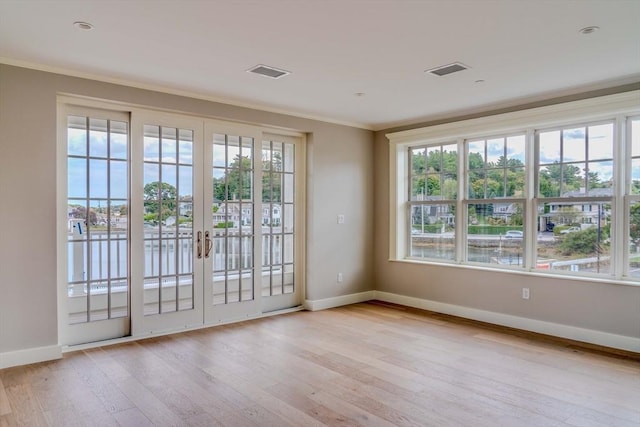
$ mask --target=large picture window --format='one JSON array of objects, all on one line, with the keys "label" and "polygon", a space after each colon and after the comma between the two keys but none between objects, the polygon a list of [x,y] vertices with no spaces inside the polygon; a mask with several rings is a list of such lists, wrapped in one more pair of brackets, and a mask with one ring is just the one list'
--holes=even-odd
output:
[{"label": "large picture window", "polygon": [[390,258],[476,265],[502,269],[626,280],[640,280],[640,116],[639,92],[621,94],[389,134],[391,159]]}]

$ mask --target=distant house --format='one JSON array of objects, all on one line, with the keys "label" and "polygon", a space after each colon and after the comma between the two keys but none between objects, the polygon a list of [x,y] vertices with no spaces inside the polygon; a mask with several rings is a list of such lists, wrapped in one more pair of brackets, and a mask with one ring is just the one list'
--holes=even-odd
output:
[{"label": "distant house", "polygon": [[[548,212],[541,214],[541,220],[543,219],[545,224],[550,223],[557,225],[565,225],[578,223],[586,227],[599,224],[604,225],[605,220],[610,214],[610,206],[592,202],[582,202],[567,200],[565,201],[549,203],[548,208]],[[611,197],[614,190],[610,187],[605,188],[598,188],[589,190],[588,197]],[[562,198],[575,198],[587,196],[584,188],[579,190],[567,192],[562,194]]]},{"label": "distant house", "polygon": [[[243,203],[241,208],[240,202],[229,202],[218,205],[218,210],[213,215],[213,223],[214,227],[221,223],[233,223],[232,227],[236,227],[239,225],[251,225],[253,218],[253,211],[250,203]],[[282,208],[280,204],[273,203],[263,207],[261,224],[264,226],[280,226],[282,219]]]},{"label": "distant house", "polygon": [[[412,213],[412,220],[414,224],[418,224],[422,223],[427,224],[434,224],[443,223],[449,225],[455,225],[455,216],[449,204],[436,204],[432,205],[422,205],[419,209],[416,205]],[[439,201],[444,198],[441,196],[428,196],[418,195],[418,200]]]},{"label": "distant house", "polygon": [[516,203],[493,203],[493,212],[492,216],[503,219],[507,223],[509,223],[511,216],[517,213],[518,209]]}]

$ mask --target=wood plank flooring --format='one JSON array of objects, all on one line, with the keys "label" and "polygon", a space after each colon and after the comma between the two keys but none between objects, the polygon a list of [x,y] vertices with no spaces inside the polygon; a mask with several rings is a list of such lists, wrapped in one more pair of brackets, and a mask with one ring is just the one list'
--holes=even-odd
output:
[{"label": "wood plank flooring", "polygon": [[569,342],[408,308],[373,302],[316,312],[301,312],[66,354],[62,360],[0,370],[0,427],[19,425],[50,426],[384,426],[640,426],[640,355],[613,353]]}]

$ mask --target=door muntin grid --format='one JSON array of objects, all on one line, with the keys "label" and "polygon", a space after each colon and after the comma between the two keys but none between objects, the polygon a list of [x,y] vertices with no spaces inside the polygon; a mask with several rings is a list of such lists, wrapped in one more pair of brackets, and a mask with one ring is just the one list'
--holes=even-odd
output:
[{"label": "door muntin grid", "polygon": [[144,125],[143,153],[144,259],[144,275],[143,290],[144,316],[153,315],[194,309],[193,192],[194,185],[193,154],[194,130],[152,125]]},{"label": "door muntin grid", "polygon": [[271,296],[294,293],[295,289],[294,267],[295,257],[294,218],[295,207],[294,203],[295,185],[295,144],[270,139],[262,141],[262,205],[262,296],[266,297]]},{"label": "door muntin grid", "polygon": [[210,210],[210,221],[206,228],[211,227],[212,243],[212,267],[213,305],[227,304],[254,300],[254,186],[254,138],[229,134],[213,133],[212,170],[211,174],[213,195]]},{"label": "door muntin grid", "polygon": [[68,324],[76,324],[125,317],[129,316],[129,228],[128,224],[129,192],[129,125],[127,121],[98,118],[85,115],[67,115],[67,168],[67,255],[68,275],[67,280]]}]

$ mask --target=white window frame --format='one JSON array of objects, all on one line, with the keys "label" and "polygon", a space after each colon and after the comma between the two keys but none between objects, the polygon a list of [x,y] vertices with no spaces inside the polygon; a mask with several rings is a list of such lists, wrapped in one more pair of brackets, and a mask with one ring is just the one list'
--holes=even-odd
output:
[{"label": "white window frame", "polygon": [[[409,162],[407,153],[409,147],[442,144],[458,141],[459,154],[465,152],[464,141],[499,134],[504,135],[519,132],[526,133],[526,199],[524,215],[525,221],[525,252],[526,260],[524,274],[558,275],[551,273],[544,273],[532,268],[533,256],[536,252],[536,230],[530,223],[537,217],[536,179],[534,138],[536,130],[563,126],[575,123],[588,123],[600,121],[614,120],[614,158],[621,159],[625,153],[621,150],[626,146],[627,118],[640,115],[640,91],[635,91],[598,97],[450,123],[386,134],[389,141],[389,186],[390,190],[389,219],[389,261],[395,261],[446,264],[453,263],[440,261],[408,259],[408,228],[406,211],[407,197],[409,193]],[[624,224],[625,186],[629,161],[617,163],[614,179],[616,183],[614,197],[617,206],[615,219],[618,224]],[[466,240],[464,213],[456,219],[456,250],[458,255],[456,265],[468,265],[461,260]],[[458,182],[459,186],[457,212],[461,212],[466,179],[464,156],[459,156]],[[604,278],[607,283],[616,280],[626,283],[639,284],[634,281],[627,281],[623,275],[622,256],[614,267],[616,277]],[[626,227],[617,226],[614,232],[613,243],[623,240]],[[588,276],[591,280],[603,279],[603,276]],[[502,268],[484,267],[499,271],[510,271]],[[583,277],[570,275],[571,279]]]},{"label": "white window frame", "polygon": [[[632,144],[630,143],[623,147],[616,148],[621,152],[624,157],[625,161],[622,166],[624,171],[624,184],[618,193],[621,193],[624,200],[624,204],[619,215],[621,217],[629,211],[633,203],[640,203],[640,194],[632,194],[631,189],[632,181],[631,177],[632,169]],[[632,135],[632,121],[640,121],[640,115],[630,115],[624,125],[625,137],[626,141],[631,141]],[[630,270],[630,252],[626,249],[624,256],[617,260],[621,265],[625,275],[629,276]],[[629,221],[625,221],[623,236],[630,236]]]},{"label": "white window frame", "polygon": [[[535,146],[536,156],[534,160],[535,178],[535,200],[537,204],[533,207],[534,211],[539,204],[561,204],[570,202],[575,205],[580,203],[582,212],[586,211],[591,212],[594,206],[603,203],[611,204],[612,233],[611,238],[611,255],[610,274],[598,274],[597,277],[612,277],[616,271],[619,276],[624,274],[617,266],[617,260],[623,256],[613,257],[613,250],[619,235],[615,230],[626,228],[621,223],[617,223],[618,216],[616,214],[620,208],[620,204],[616,202],[617,198],[615,192],[620,178],[617,166],[622,159],[615,151],[621,144],[616,142],[624,139],[619,136],[620,129],[615,118],[610,120],[573,123],[568,123],[562,126],[535,130]],[[537,172],[541,166],[539,157],[540,143],[540,134],[552,131],[564,132],[565,130],[583,127],[587,128],[611,123],[613,132],[613,138],[612,179],[614,184],[610,196],[596,196],[589,193],[587,186],[585,195],[572,197],[562,196],[563,190],[559,188],[560,194],[556,196],[544,196],[539,193],[540,177]],[[577,162],[560,160],[557,165],[575,165],[581,163],[588,165],[602,160],[594,160],[588,156],[590,139],[586,139],[585,143],[587,148],[585,160]],[[594,276],[593,273],[574,272],[570,273],[554,270],[554,274],[567,274],[573,276]],[[536,251],[532,254],[533,260],[532,268],[538,269],[537,246]],[[624,216],[619,219],[624,222]],[[567,225],[563,223],[555,226]],[[557,212],[560,209],[553,209]],[[629,250],[624,250],[625,254]]]},{"label": "white window frame", "polygon": [[[506,196],[499,198],[473,198],[469,197],[471,183],[469,179],[469,144],[481,140],[487,141],[493,139],[499,138],[504,139],[505,145],[509,137],[520,135],[525,135],[525,151],[529,143],[529,133],[522,131],[514,131],[516,132],[494,133],[485,135],[477,136],[473,138],[465,138],[463,144],[463,164],[459,174],[464,183],[464,190],[460,198],[462,209],[461,214],[458,219],[462,223],[460,226],[463,234],[461,251],[463,255],[463,258],[458,258],[460,262],[471,265],[486,266],[502,269],[508,269],[521,270],[528,266],[527,248],[526,244],[528,240],[526,236],[527,228],[527,198],[530,193],[526,187],[524,190],[524,196],[517,197],[513,196]],[[505,203],[503,202],[517,203],[522,205],[523,211],[523,229],[525,233],[523,240],[522,250],[522,254],[523,261],[522,266],[516,266],[506,265],[502,267],[498,267],[482,262],[474,262],[469,260],[468,227],[468,209],[470,205]],[[529,161],[529,153],[525,152],[525,187],[530,177],[528,172],[530,168]],[[504,171],[506,172],[508,168],[505,164]],[[489,169],[483,168],[482,170],[486,172]],[[486,155],[483,159],[486,164]]]},{"label": "white window frame", "polygon": [[[438,206],[448,204],[455,204],[457,210],[458,206],[459,195],[456,199],[428,200],[411,200],[411,182],[408,182],[407,193],[406,213],[407,219],[407,227],[412,230],[412,221],[411,219],[413,207],[420,206]],[[456,146],[456,154],[460,148],[459,142],[454,141],[450,141],[446,143],[412,146],[408,148],[425,149],[425,156],[428,148],[440,147],[440,149],[447,146]],[[418,257],[411,257],[411,243],[410,239],[407,239],[406,244],[407,257],[413,259],[425,259]],[[459,164],[457,164],[456,173],[456,183],[458,187],[456,194],[459,194],[460,187],[459,176],[458,177]],[[410,173],[411,165],[411,161],[408,159],[408,170],[407,168],[408,179],[414,176]],[[454,256],[454,261],[458,258],[457,245],[455,245]],[[441,180],[443,183],[442,176],[447,173],[441,170],[437,175],[441,175]],[[441,262],[451,262],[453,261],[441,258]],[[456,240],[456,235],[454,231],[454,243]],[[429,175],[425,172],[424,174],[425,178]],[[410,150],[408,150],[408,154],[410,157]],[[425,187],[427,183],[425,179]],[[458,153],[458,158],[461,156]],[[425,164],[425,171],[426,169],[426,162]]]}]

